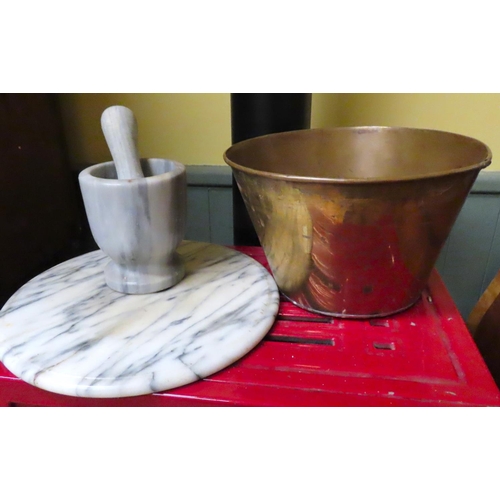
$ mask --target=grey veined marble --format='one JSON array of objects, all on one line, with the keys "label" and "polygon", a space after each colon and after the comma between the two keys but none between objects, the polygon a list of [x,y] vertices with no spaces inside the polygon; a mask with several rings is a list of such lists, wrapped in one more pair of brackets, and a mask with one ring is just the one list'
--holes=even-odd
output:
[{"label": "grey veined marble", "polygon": [[118,179],[114,162],[107,162],[89,167],[80,173],[79,180],[87,217],[94,238],[99,247],[111,259],[104,270],[106,283],[113,289],[120,292],[134,294],[150,293],[166,289],[178,283],[184,277],[184,265],[176,249],[185,236],[186,206],[186,177],[185,166],[172,160],[160,159],[143,159],[141,162],[145,177],[130,179]]},{"label": "grey veined marble", "polygon": [[0,359],[9,370],[24,381],[52,392],[81,397],[123,397],[157,392],[187,384],[217,372],[243,356],[259,343],[272,326],[278,310],[279,296],[277,287],[271,276],[260,264],[240,252],[213,244],[185,241],[177,249],[185,262],[186,276],[182,281],[168,290],[144,295],[130,295],[119,293],[106,286],[103,270],[109,259],[100,250],[69,260],[41,274],[19,289],[7,302],[0,313]]}]

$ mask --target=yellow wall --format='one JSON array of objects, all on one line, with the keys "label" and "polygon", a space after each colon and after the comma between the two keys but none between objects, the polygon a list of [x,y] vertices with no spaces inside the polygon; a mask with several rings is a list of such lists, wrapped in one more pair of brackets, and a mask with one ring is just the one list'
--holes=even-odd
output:
[{"label": "yellow wall", "polygon": [[[223,164],[222,153],[231,145],[230,118],[230,94],[224,93],[194,94],[61,94],[62,112],[71,162],[77,166],[109,160],[110,155],[100,128],[100,115],[106,107],[116,104],[125,105],[133,110],[137,118],[139,130],[139,150],[142,157],[165,157],[175,159],[186,164]],[[313,93],[311,127],[366,125],[410,126],[445,130],[471,136],[483,141],[493,150],[493,163],[489,170],[500,170],[500,160],[495,162],[497,150],[500,158],[500,94],[333,94]]]},{"label": "yellow wall", "polygon": [[500,170],[500,94],[429,94],[339,94],[336,98],[337,126],[371,125],[404,126],[437,129],[468,135],[482,141],[488,145],[492,151],[493,161],[490,170]]},{"label": "yellow wall", "polygon": [[132,109],[137,119],[139,135],[138,140],[139,153],[143,157],[162,157],[174,159],[186,164],[223,164],[222,153],[231,145],[230,122],[230,107],[229,94],[216,93],[206,94],[117,94],[61,94],[60,98],[67,143],[72,165],[92,164],[110,160],[111,156],[101,130],[100,117],[105,108],[112,105],[123,105]]}]

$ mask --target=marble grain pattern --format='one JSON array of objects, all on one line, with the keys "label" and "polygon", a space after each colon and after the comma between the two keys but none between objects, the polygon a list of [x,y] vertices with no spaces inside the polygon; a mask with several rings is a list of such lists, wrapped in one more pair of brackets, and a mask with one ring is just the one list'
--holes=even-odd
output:
[{"label": "marble grain pattern", "polygon": [[109,259],[99,249],[61,264],[41,274],[19,289],[4,306],[0,313],[0,359],[11,372],[28,383],[52,392],[81,397],[126,397],[162,391],[190,383],[220,370],[245,355],[263,338],[273,324],[279,306],[279,294],[273,278],[262,266],[246,255],[218,245],[186,241],[178,249],[185,263],[186,276],[179,284],[165,291],[143,295],[125,295],[110,289],[105,283],[103,270]]}]

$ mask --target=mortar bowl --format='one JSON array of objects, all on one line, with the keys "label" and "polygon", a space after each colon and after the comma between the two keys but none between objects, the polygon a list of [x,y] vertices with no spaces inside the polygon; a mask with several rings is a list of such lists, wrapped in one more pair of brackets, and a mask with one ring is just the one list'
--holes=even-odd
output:
[{"label": "mortar bowl", "polygon": [[304,130],[271,134],[250,139],[234,144],[224,154],[224,160],[230,166],[280,291],[294,304],[312,312],[344,318],[366,318],[387,316],[410,308],[419,298],[456,219],[480,170],[491,163],[491,151],[484,143],[472,138],[444,131],[412,128],[367,126]]},{"label": "mortar bowl", "polygon": [[182,280],[185,274],[184,264],[176,250],[185,236],[187,194],[185,165],[175,161],[158,158],[141,159],[141,167],[144,174],[144,178],[118,179],[114,162],[106,162],[88,167],[79,174],[79,181],[86,213],[92,234],[98,246],[110,259],[104,271],[106,285],[114,290],[126,294],[139,294],[152,293],[170,288]]}]

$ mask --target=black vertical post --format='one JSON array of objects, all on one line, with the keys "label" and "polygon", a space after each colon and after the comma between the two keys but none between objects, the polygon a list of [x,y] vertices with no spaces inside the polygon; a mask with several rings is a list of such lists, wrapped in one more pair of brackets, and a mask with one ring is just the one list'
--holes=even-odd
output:
[{"label": "black vertical post", "polygon": [[[254,137],[273,133],[310,128],[312,94],[300,93],[240,93],[232,93],[231,98],[231,122],[232,144]],[[233,175],[233,207],[234,245],[260,245],[259,241],[252,224]]]}]

